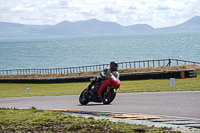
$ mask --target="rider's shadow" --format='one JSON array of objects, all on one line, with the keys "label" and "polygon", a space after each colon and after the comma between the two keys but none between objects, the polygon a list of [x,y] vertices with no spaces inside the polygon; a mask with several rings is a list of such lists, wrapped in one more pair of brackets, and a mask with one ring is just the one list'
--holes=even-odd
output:
[{"label": "rider's shadow", "polygon": [[104,104],[100,103],[102,104],[98,104],[94,103],[96,104],[91,104],[83,105],[79,104],[78,106],[107,106],[112,104]]}]

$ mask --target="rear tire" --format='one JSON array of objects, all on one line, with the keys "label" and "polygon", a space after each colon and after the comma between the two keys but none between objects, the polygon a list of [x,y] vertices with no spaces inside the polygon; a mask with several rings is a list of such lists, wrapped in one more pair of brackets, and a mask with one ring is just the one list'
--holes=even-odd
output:
[{"label": "rear tire", "polygon": [[105,104],[110,104],[114,99],[116,95],[116,89],[111,89],[109,93],[108,93],[107,89],[105,89],[102,94],[102,102]]},{"label": "rear tire", "polygon": [[85,105],[89,103],[89,101],[87,97],[86,97],[84,93],[85,93],[86,89],[84,90],[83,90],[79,97],[79,100],[80,104]]}]

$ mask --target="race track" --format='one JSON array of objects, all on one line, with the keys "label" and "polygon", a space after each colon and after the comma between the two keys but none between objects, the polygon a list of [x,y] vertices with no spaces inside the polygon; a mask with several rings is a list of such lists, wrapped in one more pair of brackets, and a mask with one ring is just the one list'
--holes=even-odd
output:
[{"label": "race track", "polygon": [[104,105],[101,103],[94,103],[92,102],[84,106],[80,105],[78,99],[80,95],[72,95],[52,96],[30,97],[14,97],[0,98],[0,107],[9,108],[23,108],[27,109],[33,106],[39,109],[45,110],[48,109],[61,109],[70,110],[89,111],[106,112],[110,112],[117,113],[115,112],[124,113],[136,113],[143,114],[158,115],[171,116],[184,117],[189,118],[200,119],[200,91],[181,91],[177,92],[155,92],[133,93],[117,93],[116,97],[112,103],[108,105]]}]

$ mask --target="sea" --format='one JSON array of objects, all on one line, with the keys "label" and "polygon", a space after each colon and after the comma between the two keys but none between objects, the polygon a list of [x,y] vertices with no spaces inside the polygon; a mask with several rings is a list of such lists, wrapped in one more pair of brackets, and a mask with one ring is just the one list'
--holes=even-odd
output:
[{"label": "sea", "polygon": [[116,36],[87,37],[63,38],[48,38],[26,39],[0,39],[0,70],[27,69],[39,69],[58,68],[73,67],[94,65],[105,64],[109,64],[110,61],[123,62],[137,61],[148,60],[173,59],[177,59],[198,62],[200,62],[200,32],[196,33],[181,33],[159,34],[138,35]]}]

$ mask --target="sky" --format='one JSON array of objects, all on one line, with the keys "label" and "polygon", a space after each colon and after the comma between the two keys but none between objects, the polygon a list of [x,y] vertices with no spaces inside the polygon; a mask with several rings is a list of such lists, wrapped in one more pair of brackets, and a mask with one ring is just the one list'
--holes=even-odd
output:
[{"label": "sky", "polygon": [[108,22],[115,22],[121,25],[126,26],[138,24],[147,24],[155,28],[159,28],[172,26],[177,25],[186,21],[196,16],[200,16],[200,0],[0,0],[0,22],[5,22],[18,23],[30,25],[54,25],[66,20],[71,22],[88,20],[91,19],[97,19],[101,21]]}]

